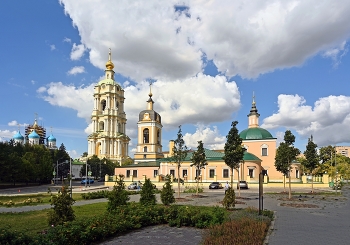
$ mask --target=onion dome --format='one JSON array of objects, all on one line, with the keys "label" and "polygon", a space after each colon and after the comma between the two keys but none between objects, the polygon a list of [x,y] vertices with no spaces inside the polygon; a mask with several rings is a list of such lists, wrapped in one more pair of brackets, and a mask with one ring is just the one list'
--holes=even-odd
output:
[{"label": "onion dome", "polygon": [[36,132],[34,129],[28,136],[30,139],[36,139],[40,138],[40,137]]},{"label": "onion dome", "polygon": [[13,137],[14,140],[24,140],[24,136],[21,135],[20,131],[18,131]]},{"label": "onion dome", "polygon": [[109,49],[109,59],[106,63],[106,69],[109,70],[113,70],[114,66],[113,62],[111,60],[111,49]]},{"label": "onion dome", "polygon": [[56,142],[56,139],[52,134],[48,137],[48,141],[51,142]]}]

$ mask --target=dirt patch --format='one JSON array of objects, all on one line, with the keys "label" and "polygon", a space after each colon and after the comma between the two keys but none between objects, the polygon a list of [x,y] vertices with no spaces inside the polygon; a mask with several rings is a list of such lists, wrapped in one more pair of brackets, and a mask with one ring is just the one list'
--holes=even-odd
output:
[{"label": "dirt patch", "polygon": [[209,196],[201,195],[196,195],[194,194],[188,197],[193,198],[205,198]]},{"label": "dirt patch", "polygon": [[175,198],[175,201],[178,202],[185,202],[192,201],[192,199],[184,198]]},{"label": "dirt patch", "polygon": [[280,206],[284,206],[298,208],[319,208],[319,206],[314,204],[298,203],[281,203]]}]

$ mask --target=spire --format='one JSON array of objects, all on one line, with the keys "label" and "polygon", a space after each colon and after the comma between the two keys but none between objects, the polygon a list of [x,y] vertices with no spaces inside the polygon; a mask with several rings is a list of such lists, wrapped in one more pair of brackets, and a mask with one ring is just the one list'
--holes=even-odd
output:
[{"label": "spire", "polygon": [[153,110],[153,106],[154,102],[152,99],[153,94],[152,94],[151,90],[152,82],[151,80],[149,83],[150,88],[149,97],[148,102],[147,100],[148,104],[147,109],[149,110]]},{"label": "spire", "polygon": [[113,62],[111,60],[111,50],[109,47],[108,61],[106,63],[106,70],[113,70],[114,66]]},{"label": "spire", "polygon": [[254,91],[253,93],[253,97],[252,106],[249,114],[248,115],[249,120],[248,125],[249,128],[254,128],[259,127],[259,123],[258,120],[260,115],[256,107],[255,96]]}]

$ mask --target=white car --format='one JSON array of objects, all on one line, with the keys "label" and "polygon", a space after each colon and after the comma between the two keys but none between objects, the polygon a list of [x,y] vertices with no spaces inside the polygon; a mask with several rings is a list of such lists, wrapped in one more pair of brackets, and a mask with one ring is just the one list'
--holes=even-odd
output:
[{"label": "white car", "polygon": [[139,186],[137,182],[135,182],[131,183],[128,187],[128,190],[134,190],[138,189],[138,185]]}]

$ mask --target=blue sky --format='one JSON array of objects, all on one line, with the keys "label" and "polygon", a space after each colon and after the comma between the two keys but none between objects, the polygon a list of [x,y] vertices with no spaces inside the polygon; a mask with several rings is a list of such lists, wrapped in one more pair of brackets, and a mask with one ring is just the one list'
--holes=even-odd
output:
[{"label": "blue sky", "polygon": [[2,80],[0,130],[0,141],[10,140],[19,127],[24,135],[24,125],[33,123],[37,112],[39,124],[47,128],[48,136],[51,130],[59,146],[62,142],[74,159],[87,150],[87,136],[90,131],[90,116],[92,111],[93,87],[104,74],[104,65],[108,58],[108,48],[112,48],[112,60],[115,65],[116,79],[125,90],[125,107],[127,118],[127,133],[132,140],[129,148],[131,157],[135,148],[138,113],[145,108],[149,90],[148,81],[153,80],[152,92],[155,103],[154,109],[161,114],[163,123],[163,149],[167,151],[169,140],[176,138],[177,126],[182,125],[186,144],[195,149],[198,140],[203,140],[206,148],[219,149],[223,146],[232,121],[237,119],[239,131],[247,128],[248,116],[254,92],[260,116],[260,126],[268,130],[280,141],[286,129],[292,130],[296,137],[296,145],[304,152],[307,139],[312,134],[316,143],[320,146],[332,144],[350,145],[350,100],[349,91],[350,59],[348,54],[350,31],[350,1],[270,1],[199,1],[134,1],[85,1],[81,0],[33,1],[0,1],[0,76]]}]

